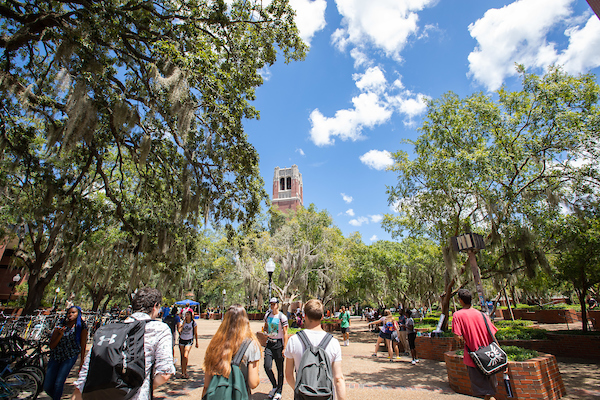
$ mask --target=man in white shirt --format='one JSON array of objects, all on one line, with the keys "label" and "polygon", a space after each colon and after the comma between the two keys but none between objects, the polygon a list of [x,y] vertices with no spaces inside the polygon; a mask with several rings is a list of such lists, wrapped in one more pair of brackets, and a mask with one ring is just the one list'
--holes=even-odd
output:
[{"label": "man in white shirt", "polygon": [[[323,317],[323,305],[320,300],[312,299],[305,304],[304,311],[305,315],[304,330],[310,342],[315,346],[319,345],[321,341],[327,333],[321,329],[321,321]],[[325,350],[332,364],[332,368],[333,382],[336,394],[338,400],[346,400],[345,380],[343,375],[341,362],[342,358],[341,349],[338,339],[332,338]],[[285,378],[289,385],[294,389],[296,380],[295,376],[296,370],[301,360],[304,349],[300,339],[296,335],[292,335],[288,340],[285,350],[286,365],[285,368]]]},{"label": "man in white shirt", "polygon": [[[160,305],[162,294],[158,289],[145,287],[138,290],[133,300],[133,314],[124,322],[132,322],[136,320],[146,320],[144,339],[145,363],[146,377],[141,387],[131,400],[151,400],[151,385],[155,388],[167,382],[176,369],[173,364],[172,341],[171,331],[167,324],[154,319],[158,316],[161,310]],[[86,357],[84,364],[81,368],[71,400],[81,400],[89,368],[91,348]]]}]

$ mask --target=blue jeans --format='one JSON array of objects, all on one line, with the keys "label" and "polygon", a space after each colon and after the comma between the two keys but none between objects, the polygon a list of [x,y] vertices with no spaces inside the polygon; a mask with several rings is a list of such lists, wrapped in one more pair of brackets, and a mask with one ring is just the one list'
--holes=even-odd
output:
[{"label": "blue jeans", "polygon": [[76,356],[71,359],[63,361],[57,361],[53,359],[49,360],[44,382],[44,391],[54,400],[59,400],[62,396],[64,385],[70,371],[77,360],[78,356]]}]

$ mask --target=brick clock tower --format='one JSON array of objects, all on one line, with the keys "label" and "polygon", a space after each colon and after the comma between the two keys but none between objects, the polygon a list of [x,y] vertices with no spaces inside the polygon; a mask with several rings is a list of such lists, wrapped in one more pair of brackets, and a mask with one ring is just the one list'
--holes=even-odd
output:
[{"label": "brick clock tower", "polygon": [[273,193],[272,204],[281,211],[286,213],[290,210],[296,210],[299,206],[303,205],[303,191],[302,174],[299,173],[298,166],[294,164],[291,168],[282,168],[276,167],[274,171],[273,186]]}]

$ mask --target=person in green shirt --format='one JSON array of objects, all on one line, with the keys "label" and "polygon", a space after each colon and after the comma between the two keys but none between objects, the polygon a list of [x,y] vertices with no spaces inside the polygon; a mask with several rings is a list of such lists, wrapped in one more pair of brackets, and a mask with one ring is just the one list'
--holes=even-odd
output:
[{"label": "person in green shirt", "polygon": [[350,317],[350,312],[344,307],[346,306],[342,306],[340,315],[341,325],[340,323],[341,330],[343,337],[343,345],[348,347],[349,343],[349,339]]}]

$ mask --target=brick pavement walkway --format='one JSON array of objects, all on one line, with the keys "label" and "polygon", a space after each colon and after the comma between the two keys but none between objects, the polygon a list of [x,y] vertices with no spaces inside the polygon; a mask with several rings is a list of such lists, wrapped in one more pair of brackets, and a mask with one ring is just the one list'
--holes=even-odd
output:
[{"label": "brick pavement walkway", "polygon": [[[347,400],[386,398],[384,399],[462,400],[475,398],[453,392],[448,385],[445,363],[429,360],[422,360],[416,365],[411,365],[409,357],[402,356],[400,360],[389,361],[386,354],[380,352],[378,358],[371,357],[377,337],[375,333],[368,332],[364,321],[352,320],[350,347],[342,347],[342,364],[347,386]],[[203,373],[201,367],[204,356],[204,351],[221,321],[198,320],[200,348],[192,348],[188,370],[191,379],[173,378],[155,392],[155,399],[178,399],[183,400],[200,399],[203,385]],[[592,363],[580,360],[559,360],[559,367],[567,388],[567,396],[563,399],[600,399],[600,362]],[[267,394],[271,388],[261,361],[260,372],[261,383],[253,392],[252,399],[257,400],[267,399]],[[71,383],[74,379],[77,368],[74,368],[65,388],[65,399],[72,391]],[[293,399],[292,389],[286,384],[283,393],[283,399]],[[252,329],[257,332],[262,326],[261,322],[251,321]],[[39,399],[49,399],[43,393]],[[340,338],[339,332],[333,335]],[[175,358],[179,358],[178,349]],[[178,360],[177,367],[180,372]]]}]

